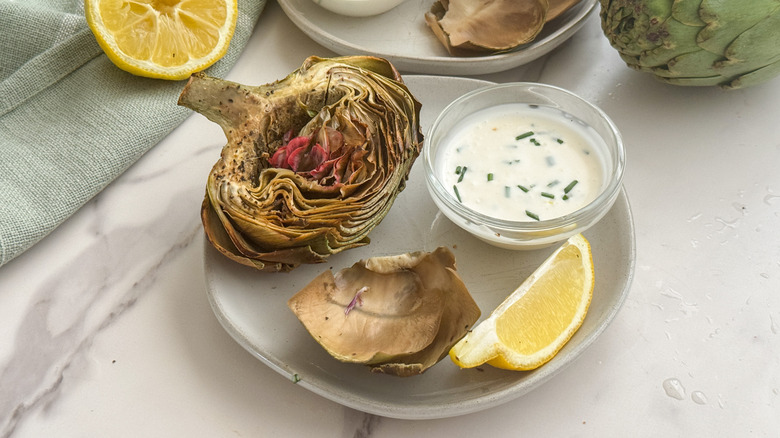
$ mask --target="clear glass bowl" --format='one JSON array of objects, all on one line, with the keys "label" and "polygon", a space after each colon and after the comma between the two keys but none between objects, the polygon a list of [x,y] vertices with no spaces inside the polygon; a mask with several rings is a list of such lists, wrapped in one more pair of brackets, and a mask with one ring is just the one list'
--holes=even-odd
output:
[{"label": "clear glass bowl", "polygon": [[[439,209],[455,224],[487,243],[507,249],[535,249],[558,243],[586,230],[597,222],[610,210],[620,191],[625,167],[625,150],[621,136],[616,126],[602,110],[578,96],[566,90],[545,84],[518,82],[492,85],[467,93],[454,101],[444,109],[433,124],[427,136],[423,152],[424,168],[428,190]],[[595,130],[602,139],[606,149],[600,152],[604,161],[605,174],[600,192],[593,201],[573,212],[556,218],[536,221],[498,219],[481,213],[465,206],[443,185],[437,172],[437,158],[442,152],[447,135],[466,117],[478,111],[498,105],[511,103],[534,104],[556,108],[584,122]]]},{"label": "clear glass bowl", "polygon": [[338,14],[353,17],[366,17],[381,14],[394,8],[407,0],[312,0],[317,4],[326,9]]}]

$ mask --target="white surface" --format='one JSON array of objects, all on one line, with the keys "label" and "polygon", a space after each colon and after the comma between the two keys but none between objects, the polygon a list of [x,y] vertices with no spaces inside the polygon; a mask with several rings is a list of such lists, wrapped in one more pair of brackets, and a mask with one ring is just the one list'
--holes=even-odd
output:
[{"label": "white surface", "polygon": [[[427,192],[423,167],[414,165],[406,188],[397,198],[390,213],[371,234],[371,244],[330,257],[326,264],[299,267],[289,275],[261,275],[228,259],[206,244],[205,267],[209,299],[220,322],[241,345],[288,379],[327,398],[360,410],[394,418],[417,419],[442,418],[487,409],[518,397],[539,386],[580,356],[613,319],[627,296],[635,264],[634,231],[627,197],[623,195],[618,203],[600,223],[585,233],[593,249],[594,263],[598,264],[594,294],[586,320],[569,342],[549,363],[533,372],[510,372],[484,367],[479,370],[461,371],[447,358],[421,375],[404,379],[370,373],[368,367],[337,362],[319,346],[287,306],[287,300],[324,270],[330,268],[335,272],[367,257],[392,255],[421,250],[432,251],[441,246],[449,247],[455,254],[459,274],[482,311],[483,320],[552,253],[555,248],[525,252],[498,250],[469,235],[439,213]],[[462,78],[407,76],[407,86],[428,111],[421,113],[421,126],[426,133],[438,112],[460,95],[484,85],[483,81]]]},{"label": "white surface", "polygon": [[[669,86],[626,68],[601,34],[596,15],[575,36],[549,55],[523,67],[484,78],[497,81],[535,80],[565,87],[596,103],[610,115],[624,134],[628,158],[625,186],[630,197],[637,235],[637,268],[631,292],[612,324],[575,362],[539,388],[511,402],[474,414],[439,420],[397,420],[363,414],[320,397],[286,379],[246,352],[221,328],[208,303],[202,265],[203,240],[198,215],[206,176],[225,140],[220,128],[198,115],[193,116],[54,233],[0,271],[0,437],[216,437],[315,436],[319,437],[594,436],[774,437],[780,429],[780,219],[780,127],[780,79],[747,90],[689,89]],[[249,48],[228,78],[245,83],[265,83],[285,76],[309,55],[333,55],[300,33],[273,1],[262,14]]]},{"label": "white surface", "polygon": [[369,17],[353,18],[340,15],[324,10],[310,0],[279,0],[280,5],[291,20],[304,32],[317,42],[340,55],[367,54],[381,56],[391,61],[399,70],[418,73],[456,75],[469,75],[496,73],[528,63],[546,54],[567,40],[583,25],[584,19],[596,9],[597,0],[584,0],[545,25],[534,41],[516,50],[496,55],[465,57],[451,57],[424,21],[424,14],[429,11],[434,0],[409,0],[383,14]]}]

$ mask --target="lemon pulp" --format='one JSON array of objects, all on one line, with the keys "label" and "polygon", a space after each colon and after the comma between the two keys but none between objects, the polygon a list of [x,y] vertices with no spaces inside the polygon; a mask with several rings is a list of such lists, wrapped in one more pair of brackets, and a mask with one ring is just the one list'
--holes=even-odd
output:
[{"label": "lemon pulp", "polygon": [[195,72],[205,69],[223,56],[227,50],[235,28],[237,12],[237,0],[85,0],[85,14],[90,27],[107,56],[119,67],[135,75],[167,79],[183,79]]}]

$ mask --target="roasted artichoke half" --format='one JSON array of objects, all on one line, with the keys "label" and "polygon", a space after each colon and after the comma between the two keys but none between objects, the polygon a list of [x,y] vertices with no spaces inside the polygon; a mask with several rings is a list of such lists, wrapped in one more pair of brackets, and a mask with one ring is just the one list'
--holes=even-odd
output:
[{"label": "roasted artichoke half", "polygon": [[301,67],[282,80],[261,86],[247,86],[199,74],[193,75],[181,93],[179,104],[195,110],[222,127],[228,140],[209,175],[201,215],[207,238],[221,253],[242,264],[269,272],[290,271],[301,264],[322,262],[331,254],[369,243],[368,233],[386,216],[396,197],[403,189],[410,170],[421,149],[423,139],[419,124],[420,103],[416,101],[391,63],[377,57],[356,56],[335,58],[308,57]]},{"label": "roasted artichoke half", "polygon": [[366,259],[336,273],[328,270],[319,275],[289,300],[288,305],[316,341],[332,356],[340,361],[369,365],[372,371],[404,377],[420,374],[441,360],[458,340],[463,337],[479,318],[480,310],[456,271],[454,254],[445,247],[441,247],[432,252],[419,252]]}]

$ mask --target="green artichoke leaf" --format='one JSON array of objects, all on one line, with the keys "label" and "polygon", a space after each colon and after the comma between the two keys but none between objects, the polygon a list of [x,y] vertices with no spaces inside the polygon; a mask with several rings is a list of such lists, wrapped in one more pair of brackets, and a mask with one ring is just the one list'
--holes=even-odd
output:
[{"label": "green artichoke leaf", "polygon": [[724,53],[726,59],[718,62],[715,67],[720,69],[722,75],[732,75],[742,71],[749,71],[762,68],[772,64],[780,60],[780,12],[763,19],[750,28],[743,32],[730,43]]},{"label": "green artichoke leaf", "polygon": [[[661,66],[665,68],[671,68],[668,64],[673,62],[675,58],[693,53],[698,53],[702,52],[696,45],[692,43],[695,39],[699,29],[694,27],[683,24],[675,20],[667,20],[662,29],[658,31],[659,35],[659,45],[652,49],[643,51],[639,55],[637,62],[638,66],[654,68]],[[674,38],[670,37],[674,34]]]},{"label": "green artichoke leaf", "polygon": [[[765,19],[780,12],[780,0],[752,0],[748,2],[736,2],[732,0],[701,0],[700,4],[699,13],[706,25],[701,31],[696,42],[701,48],[716,53],[723,53],[730,44],[738,37]],[[760,38],[761,43],[757,49],[768,48],[771,38],[766,39]],[[771,32],[763,35],[769,37],[778,33],[778,28],[773,28]]]},{"label": "green artichoke leaf", "polygon": [[733,88],[741,88],[759,84],[765,82],[767,77],[774,77],[780,75],[780,61],[779,61],[743,75],[731,83]]},{"label": "green artichoke leaf", "polygon": [[699,15],[699,5],[702,0],[675,0],[672,6],[672,18],[686,25],[700,28],[706,25],[706,24]]},{"label": "green artichoke leaf", "polygon": [[262,86],[247,86],[197,73],[192,76],[179,97],[179,104],[197,111],[222,127],[228,141],[209,175],[201,215],[206,235],[212,245],[234,261],[265,271],[290,271],[301,264],[323,262],[329,255],[369,243],[368,233],[380,223],[405,185],[409,172],[421,149],[423,139],[419,124],[420,103],[412,96],[396,69],[385,59],[367,56],[328,58],[311,57],[284,79]]}]

